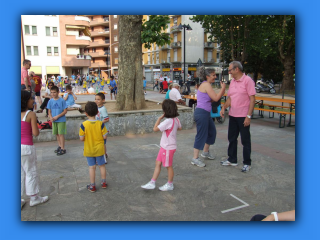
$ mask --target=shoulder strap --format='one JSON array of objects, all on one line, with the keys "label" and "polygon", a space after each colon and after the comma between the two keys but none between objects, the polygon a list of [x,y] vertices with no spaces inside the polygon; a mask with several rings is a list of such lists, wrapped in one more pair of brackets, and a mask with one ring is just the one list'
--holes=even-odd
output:
[{"label": "shoulder strap", "polygon": [[21,120],[24,121],[25,121],[28,114],[31,110],[28,110],[25,115],[23,119]]}]

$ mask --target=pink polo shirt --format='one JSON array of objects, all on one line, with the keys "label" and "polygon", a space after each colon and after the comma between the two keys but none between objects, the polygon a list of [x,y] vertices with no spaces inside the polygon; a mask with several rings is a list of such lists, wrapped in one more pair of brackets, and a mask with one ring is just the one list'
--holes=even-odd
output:
[{"label": "pink polo shirt", "polygon": [[25,78],[29,79],[28,80],[28,86],[32,86],[31,85],[30,79],[28,75],[28,70],[23,67],[22,66],[21,73],[21,85],[24,85],[25,84],[24,79]]},{"label": "pink polo shirt", "polygon": [[231,97],[231,105],[229,113],[230,116],[237,117],[246,117],[248,113],[250,104],[250,96],[255,95],[256,95],[255,86],[255,84],[253,80],[248,76],[244,74],[243,75],[239,80],[232,79],[228,92],[228,97]]}]

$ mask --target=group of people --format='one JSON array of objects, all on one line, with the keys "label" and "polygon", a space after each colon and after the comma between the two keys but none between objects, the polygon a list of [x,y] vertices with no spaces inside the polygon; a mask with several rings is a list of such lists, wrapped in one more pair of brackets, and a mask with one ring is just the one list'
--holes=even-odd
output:
[{"label": "group of people", "polygon": [[[220,112],[221,117],[224,117],[224,111],[229,107],[229,115],[228,138],[229,143],[228,152],[228,159],[221,161],[221,166],[238,166],[237,151],[237,139],[240,133],[243,149],[243,163],[242,172],[248,172],[251,168],[251,147],[250,122],[254,107],[256,92],[254,82],[251,78],[243,73],[243,68],[240,62],[234,61],[229,64],[229,72],[233,78],[228,91],[228,97]],[[89,167],[90,183],[86,188],[91,192],[96,192],[95,175],[96,165],[99,165],[101,176],[101,188],[107,188],[105,166],[107,157],[106,144],[109,117],[104,105],[105,96],[102,92],[95,95],[95,102],[88,102],[83,111],[89,119],[82,123],[79,130],[80,141],[84,141],[84,153]],[[204,159],[211,160],[215,158],[212,150],[210,153],[210,146],[214,145],[216,138],[216,127],[210,115],[212,101],[218,102],[224,94],[226,87],[225,83],[221,82],[221,89],[217,94],[210,85],[215,82],[216,75],[214,68],[199,67],[198,74],[204,81],[197,87],[197,106],[194,112],[194,119],[196,123],[196,133],[191,164],[200,167],[206,167]],[[169,181],[158,189],[162,191],[170,191],[174,189],[173,183],[174,173],[172,165],[177,146],[176,139],[177,131],[183,129],[177,116],[179,116],[177,104],[186,104],[181,99],[179,84],[175,83],[170,85],[165,99],[162,103],[163,114],[156,121],[153,130],[162,132],[160,143],[160,149],[156,159],[154,172],[150,181],[147,184],[140,186],[144,189],[154,189],[162,166],[167,168]],[[33,99],[30,92],[24,90],[30,90],[28,75],[23,69],[22,74],[21,99],[21,172],[23,177],[21,181],[21,195],[26,186],[26,194],[31,196],[30,207],[47,201],[48,197],[38,196],[39,188],[36,171],[36,157],[31,135],[37,136],[39,132],[36,126],[36,115],[28,110],[33,104]],[[64,98],[59,98],[59,88],[49,82],[50,97],[47,104],[48,113],[53,125],[52,133],[57,135],[58,147],[55,151],[59,155],[65,154],[64,137],[67,131],[65,115],[68,107],[66,102],[70,100],[74,104],[70,107],[77,107],[72,100],[77,100],[69,84]],[[22,198],[21,207],[26,202]]]},{"label": "group of people", "polygon": [[[250,121],[254,106],[255,94],[255,85],[253,80],[243,73],[243,68],[240,62],[234,61],[229,64],[229,72],[233,78],[230,85],[228,93],[228,99],[222,108],[220,114],[224,118],[224,112],[226,108],[230,108],[229,114],[230,118],[228,130],[228,138],[229,142],[228,153],[228,159],[220,162],[224,166],[237,166],[237,139],[240,133],[243,146],[243,163],[242,172],[248,172],[251,167],[251,150]],[[214,68],[199,67],[198,74],[204,81],[197,88],[197,106],[194,112],[194,119],[196,123],[197,132],[195,137],[193,155],[190,163],[199,167],[205,167],[204,159],[211,160],[215,159],[214,154],[208,149],[215,143],[216,137],[216,130],[214,122],[210,115],[213,101],[218,102],[225,93],[226,84],[221,81],[221,89],[217,94],[210,85],[215,82],[216,75]],[[151,179],[147,184],[140,186],[145,189],[154,189],[162,165],[168,169],[168,182],[163,186],[159,188],[162,191],[174,190],[173,181],[173,170],[172,166],[173,156],[176,150],[176,131],[182,128],[178,117],[177,105],[180,99],[175,98],[178,94],[179,84],[174,83],[170,86],[171,90],[162,104],[162,108],[165,113],[155,122],[154,131],[162,131],[162,135],[160,143],[160,150],[156,160],[155,169]],[[160,123],[165,116],[167,119]],[[201,155],[202,159],[198,158],[202,150]]]},{"label": "group of people", "polygon": [[[58,156],[66,154],[65,141],[65,135],[67,134],[66,115],[67,111],[76,109],[83,113],[88,117],[88,121],[83,122],[79,129],[80,140],[84,141],[84,155],[87,159],[89,167],[90,183],[87,187],[90,192],[95,192],[95,165],[98,164],[100,168],[102,178],[101,183],[102,188],[106,188],[107,184],[105,178],[106,173],[105,166],[108,156],[106,146],[106,141],[108,130],[108,126],[109,118],[107,110],[104,105],[105,103],[105,97],[104,93],[100,92],[95,95],[95,101],[87,103],[84,110],[81,107],[81,105],[75,104],[76,96],[69,83],[66,87],[66,91],[61,99],[59,95],[59,87],[55,85],[53,81],[49,81],[47,90],[44,96],[45,100],[37,112],[42,112],[44,108],[47,108],[47,115],[52,123],[52,134],[57,136],[58,147],[54,151]],[[37,124],[37,116],[33,110],[35,98],[32,94],[34,88],[31,83],[33,79],[33,72],[28,73],[32,62],[24,59],[21,75],[21,197],[25,192],[30,198],[30,206],[35,206],[49,200],[48,196],[42,197],[38,195],[39,191],[39,178],[37,175],[36,152],[33,143],[33,136],[39,136],[39,130]],[[21,209],[25,203],[25,200],[21,198]]]}]

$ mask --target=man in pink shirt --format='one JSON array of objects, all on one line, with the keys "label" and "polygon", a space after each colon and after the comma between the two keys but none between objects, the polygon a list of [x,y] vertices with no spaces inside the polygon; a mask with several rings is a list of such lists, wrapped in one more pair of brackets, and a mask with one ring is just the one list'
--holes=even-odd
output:
[{"label": "man in pink shirt", "polygon": [[242,172],[248,172],[251,167],[251,145],[250,126],[250,122],[254,107],[255,101],[255,94],[256,94],[254,81],[248,76],[243,73],[243,68],[240,62],[234,61],[229,64],[228,72],[232,75],[232,78],[228,92],[228,98],[226,102],[223,106],[221,110],[220,114],[223,118],[223,114],[226,108],[230,107],[229,116],[228,138],[229,142],[228,153],[228,159],[220,163],[225,166],[237,166],[237,145],[238,141],[237,140],[240,132],[241,137],[241,141],[243,146],[243,165]]},{"label": "man in pink shirt", "polygon": [[23,62],[23,66],[21,70],[21,90],[25,90],[30,91],[31,87],[30,77],[28,75],[28,69],[30,69],[31,65],[31,61],[27,59],[26,58]]}]

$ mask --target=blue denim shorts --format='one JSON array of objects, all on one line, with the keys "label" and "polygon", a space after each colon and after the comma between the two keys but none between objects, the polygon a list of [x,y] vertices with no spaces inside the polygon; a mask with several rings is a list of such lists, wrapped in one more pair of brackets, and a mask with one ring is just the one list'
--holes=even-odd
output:
[{"label": "blue denim shorts", "polygon": [[103,154],[102,156],[94,157],[87,157],[87,162],[89,166],[92,166],[96,165],[97,162],[100,167],[100,165],[104,165],[105,163],[105,159]]}]

